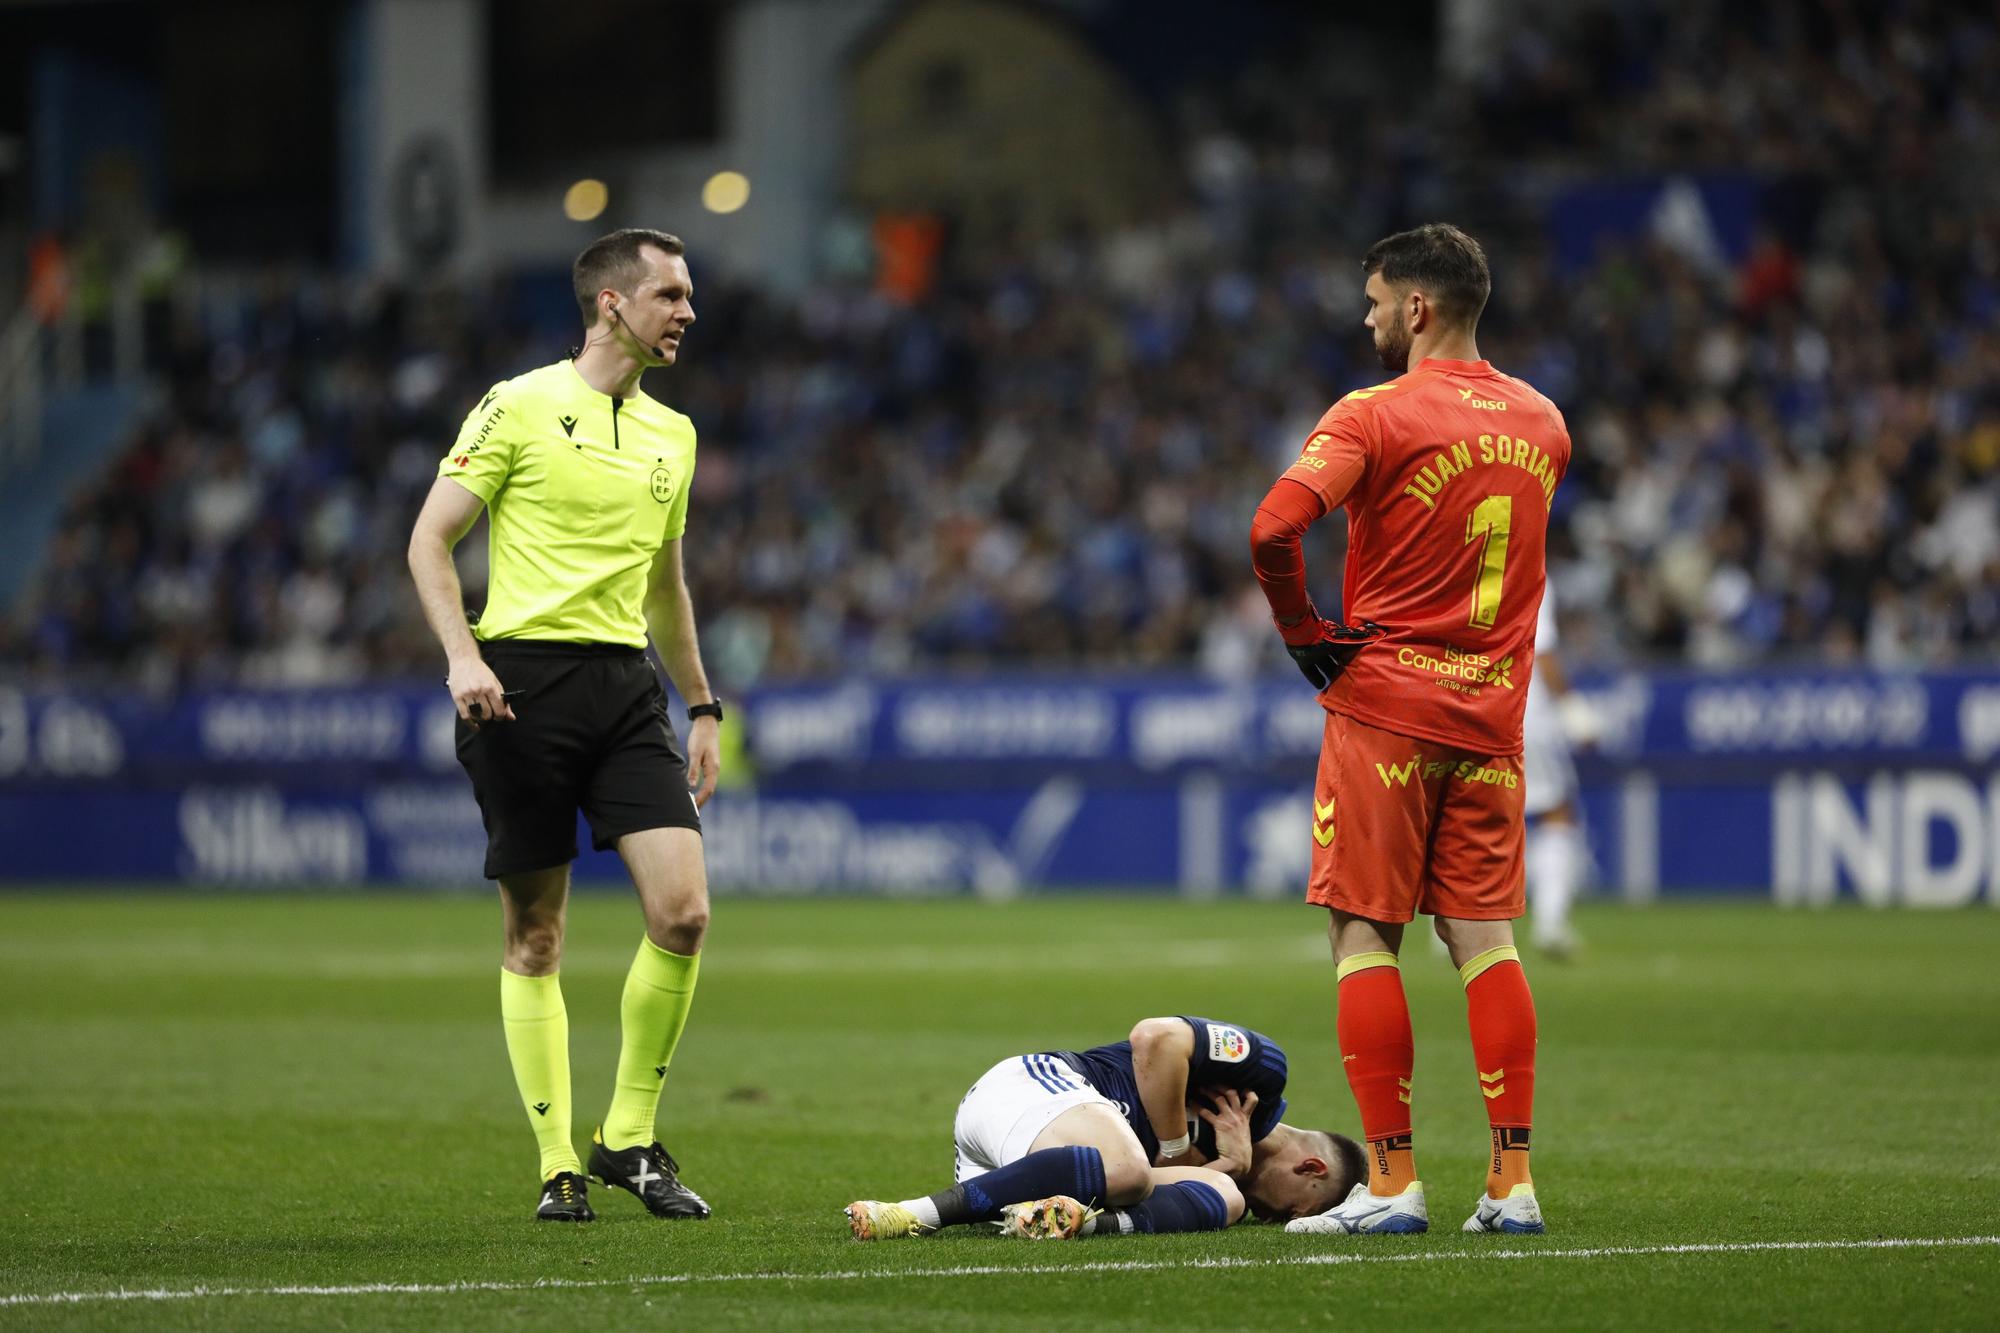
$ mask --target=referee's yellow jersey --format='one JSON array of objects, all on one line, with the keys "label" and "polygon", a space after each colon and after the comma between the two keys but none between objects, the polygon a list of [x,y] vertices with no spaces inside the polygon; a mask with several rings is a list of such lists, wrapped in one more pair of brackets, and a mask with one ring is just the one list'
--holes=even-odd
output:
[{"label": "referee's yellow jersey", "polygon": [[488,600],[475,631],[480,640],[533,639],[645,646],[647,634],[644,606],[652,563],[664,542],[682,536],[697,446],[690,419],[639,392],[622,401],[592,389],[567,360],[500,382],[473,409],[439,471],[483,500],[490,516]]}]

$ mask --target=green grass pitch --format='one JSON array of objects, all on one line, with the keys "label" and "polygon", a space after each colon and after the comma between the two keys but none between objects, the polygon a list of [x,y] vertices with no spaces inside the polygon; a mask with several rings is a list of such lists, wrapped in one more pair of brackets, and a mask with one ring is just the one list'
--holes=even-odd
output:
[{"label": "green grass pitch", "polygon": [[[1030,1245],[967,1232],[872,1247],[851,1242],[839,1210],[851,1197],[903,1197],[947,1182],[951,1114],[968,1082],[1002,1055],[1113,1039],[1149,1013],[1200,1012],[1264,1029],[1291,1055],[1293,1120],[1354,1132],[1354,1112],[1333,1052],[1332,987],[1320,912],[1302,906],[1097,897],[1016,902],[720,899],[694,1014],[666,1090],[663,1136],[718,1213],[708,1224],[657,1224],[626,1194],[593,1190],[602,1220],[582,1229],[533,1224],[534,1154],[505,1062],[497,1015],[498,909],[484,897],[0,895],[0,1138],[7,1156],[0,1224],[0,1327],[961,1328],[1060,1324],[1115,1329],[1359,1326],[1776,1328],[1993,1327],[2000,1308],[2000,914],[1799,913],[1742,903],[1585,911],[1586,955],[1566,966],[1528,958],[1541,1019],[1535,1163],[1551,1234],[1510,1240],[1457,1233],[1481,1183],[1485,1135],[1455,974],[1418,939],[1405,965],[1417,1030],[1416,1127],[1436,1230],[1421,1238],[1304,1239],[1254,1225],[1217,1235]],[[615,1058],[617,996],[639,923],[624,897],[594,893],[574,904],[565,972],[581,1137],[605,1105]],[[248,1293],[59,1303],[20,1297],[199,1287]],[[1848,1241],[1982,1238],[1983,1244],[1859,1249]],[[412,1292],[277,1292],[273,1289],[413,1284]],[[1840,1248],[1750,1249],[1763,1242],[1833,1242]]]}]

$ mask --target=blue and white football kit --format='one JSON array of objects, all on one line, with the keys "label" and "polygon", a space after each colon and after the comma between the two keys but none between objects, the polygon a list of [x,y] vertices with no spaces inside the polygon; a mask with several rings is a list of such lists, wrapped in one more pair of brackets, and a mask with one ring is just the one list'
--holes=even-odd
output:
[{"label": "blue and white football kit", "polygon": [[[1117,1112],[1134,1131],[1149,1161],[1158,1155],[1159,1141],[1140,1101],[1130,1040],[1078,1051],[1049,1051],[1011,1057],[990,1068],[964,1096],[954,1123],[955,1179],[962,1182],[1025,1157],[1041,1132],[1059,1116],[1078,1105],[1101,1104]],[[1287,1069],[1285,1054],[1275,1042],[1252,1029],[1197,1017],[1181,1016],[1194,1032],[1187,1084],[1191,1100],[1205,1088],[1228,1088],[1258,1094],[1250,1131],[1253,1144],[1265,1138],[1284,1116]],[[1215,1128],[1190,1110],[1187,1133],[1207,1161],[1216,1158]]]}]

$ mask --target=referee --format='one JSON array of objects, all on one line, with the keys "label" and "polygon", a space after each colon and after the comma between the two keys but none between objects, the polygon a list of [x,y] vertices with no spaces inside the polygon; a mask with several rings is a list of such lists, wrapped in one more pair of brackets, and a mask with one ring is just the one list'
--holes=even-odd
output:
[{"label": "referee", "polygon": [[[488,838],[484,875],[498,881],[505,929],[500,1004],[512,1069],[540,1150],[540,1221],[593,1220],[572,1131],[567,1019],[558,976],[579,807],[598,850],[616,847],[637,891],[646,929],[622,992],[620,1057],[610,1108],[594,1138],[587,1171],[600,1182],[634,1192],[656,1217],[707,1218],[707,1203],[679,1181],[677,1164],[656,1137],[655,1118],[662,1085],[692,1002],[709,908],[698,810],[717,785],[721,712],[701,663],[681,552],[696,446],[692,423],[638,387],[647,368],[672,365],[694,315],[682,241],[658,230],[623,229],[592,242],[573,264],[573,285],[587,333],[580,353],[494,386],[469,415],[416,520],[407,555],[420,601],[449,661],[446,683],[458,711],[457,756],[471,779]],[[484,508],[490,513],[490,594],[475,631],[469,626],[451,553]],[[666,670],[689,707],[688,762],[678,751],[663,689],[645,655],[649,618]]]}]

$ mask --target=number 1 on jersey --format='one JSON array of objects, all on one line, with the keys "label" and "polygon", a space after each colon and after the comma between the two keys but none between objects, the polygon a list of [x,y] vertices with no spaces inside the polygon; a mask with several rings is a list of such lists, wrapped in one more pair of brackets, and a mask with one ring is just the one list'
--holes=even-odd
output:
[{"label": "number 1 on jersey", "polygon": [[1481,541],[1476,580],[1471,598],[1469,624],[1490,629],[1497,621],[1511,523],[1512,497],[1507,495],[1490,495],[1480,502],[1468,517],[1465,544]]}]

